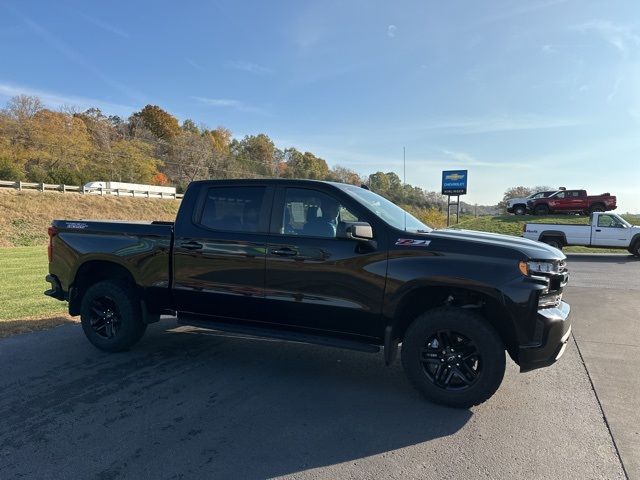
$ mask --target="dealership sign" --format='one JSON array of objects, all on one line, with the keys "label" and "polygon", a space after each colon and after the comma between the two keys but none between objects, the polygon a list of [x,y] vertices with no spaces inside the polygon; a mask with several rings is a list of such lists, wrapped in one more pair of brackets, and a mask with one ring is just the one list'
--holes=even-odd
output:
[{"label": "dealership sign", "polygon": [[467,193],[467,186],[468,170],[457,170],[453,171],[442,171],[442,195],[463,195]]}]

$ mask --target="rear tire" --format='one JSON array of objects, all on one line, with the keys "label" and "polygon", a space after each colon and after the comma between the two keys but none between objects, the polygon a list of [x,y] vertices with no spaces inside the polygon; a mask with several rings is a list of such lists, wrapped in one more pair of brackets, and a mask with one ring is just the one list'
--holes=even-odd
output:
[{"label": "rear tire", "polygon": [[548,215],[549,213],[549,207],[546,205],[539,205],[535,207],[534,214],[537,215]]},{"label": "rear tire", "polygon": [[444,307],[428,311],[416,318],[406,331],[403,341],[401,355],[403,367],[408,378],[413,386],[432,402],[457,408],[466,408],[482,403],[492,396],[501,384],[505,370],[505,349],[496,331],[480,315],[467,309]]},{"label": "rear tire", "polygon": [[81,322],[83,330],[89,341],[100,350],[111,352],[119,352],[129,348],[139,341],[146,329],[146,324],[143,323],[139,298],[132,289],[124,284],[110,280],[106,280],[95,284],[88,288],[82,297],[81,308]]},{"label": "rear tire", "polygon": [[564,246],[561,240],[560,240],[556,238],[543,238],[542,242],[559,250],[562,250],[563,246]]}]

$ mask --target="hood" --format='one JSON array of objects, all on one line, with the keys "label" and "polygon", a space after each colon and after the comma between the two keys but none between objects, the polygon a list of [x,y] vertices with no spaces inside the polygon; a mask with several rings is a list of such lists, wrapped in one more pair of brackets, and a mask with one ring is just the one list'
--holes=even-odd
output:
[{"label": "hood", "polygon": [[459,240],[512,249],[520,252],[530,259],[543,260],[561,260],[567,257],[559,250],[544,243],[523,238],[500,234],[468,230],[445,229],[441,230],[435,230],[430,233],[431,237],[446,238],[454,240]]},{"label": "hood", "polygon": [[530,199],[525,197],[520,197],[516,198],[511,198],[507,200],[507,204],[522,203],[526,204]]}]

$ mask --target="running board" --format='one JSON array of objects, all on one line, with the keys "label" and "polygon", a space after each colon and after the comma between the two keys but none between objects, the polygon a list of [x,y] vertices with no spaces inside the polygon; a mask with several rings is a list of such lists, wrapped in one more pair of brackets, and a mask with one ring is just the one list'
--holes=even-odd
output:
[{"label": "running board", "polygon": [[370,353],[376,353],[380,351],[380,346],[360,342],[351,340],[289,331],[266,327],[261,327],[228,323],[216,321],[204,320],[188,317],[179,316],[177,321],[180,324],[204,329],[237,334],[250,337],[272,338],[292,342],[334,347],[353,350]]}]

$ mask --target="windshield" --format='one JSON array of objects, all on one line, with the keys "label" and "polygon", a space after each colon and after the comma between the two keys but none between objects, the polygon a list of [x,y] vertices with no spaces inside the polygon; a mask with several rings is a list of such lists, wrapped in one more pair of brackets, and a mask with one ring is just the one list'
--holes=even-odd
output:
[{"label": "windshield", "polygon": [[349,195],[376,215],[395,228],[409,232],[426,233],[431,232],[433,229],[423,223],[405,210],[383,197],[371,191],[361,187],[345,185],[340,185]]},{"label": "windshield", "polygon": [[616,221],[617,219],[620,223],[628,228],[634,226],[629,222],[627,221],[623,218],[617,215],[615,215]]}]

